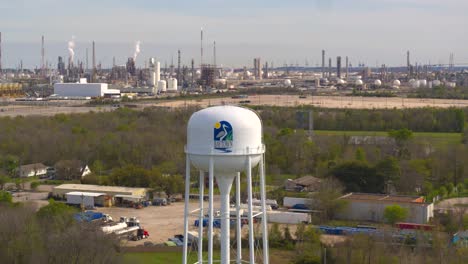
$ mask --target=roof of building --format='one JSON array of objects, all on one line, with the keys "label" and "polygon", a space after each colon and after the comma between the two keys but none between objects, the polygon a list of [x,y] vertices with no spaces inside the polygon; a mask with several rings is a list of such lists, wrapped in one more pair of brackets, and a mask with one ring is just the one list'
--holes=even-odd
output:
[{"label": "roof of building", "polygon": [[144,198],[142,196],[132,195],[115,195],[116,198],[123,198],[136,199],[140,199]]},{"label": "roof of building", "polygon": [[396,195],[380,194],[362,193],[349,193],[339,198],[342,199],[357,201],[361,200],[362,201],[371,201],[384,202],[407,203],[424,203],[424,198],[421,196],[398,195]]},{"label": "roof of building", "polygon": [[92,197],[97,197],[105,195],[105,193],[101,193],[85,192],[70,192],[65,195],[81,196]]},{"label": "roof of building", "polygon": [[40,169],[47,169],[48,167],[41,163],[35,163],[33,164],[21,165],[20,168],[20,170],[32,171]]},{"label": "roof of building", "polygon": [[309,186],[319,184],[321,183],[321,179],[311,176],[303,176],[305,177],[301,177],[293,180],[291,180],[295,183],[299,185],[305,186]]},{"label": "roof of building", "polygon": [[77,191],[98,192],[104,192],[102,193],[111,192],[131,192],[131,193],[148,189],[144,188],[123,187],[117,186],[102,186],[98,185],[80,184],[63,184],[55,187],[54,186],[54,190],[72,190]]}]

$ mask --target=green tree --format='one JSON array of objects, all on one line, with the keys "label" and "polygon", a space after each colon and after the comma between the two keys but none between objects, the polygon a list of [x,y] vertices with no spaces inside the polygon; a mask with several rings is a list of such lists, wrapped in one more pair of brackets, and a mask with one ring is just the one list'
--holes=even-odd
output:
[{"label": "green tree", "polygon": [[311,195],[312,204],[309,205],[309,207],[322,212],[321,217],[323,222],[333,219],[336,214],[341,212],[345,209],[347,205],[347,201],[341,199],[337,199],[342,195],[343,187],[338,181],[332,178],[328,178],[323,180],[319,190]]},{"label": "green tree", "polygon": [[271,227],[268,233],[269,245],[272,248],[281,248],[283,245],[283,237],[281,232],[277,223],[274,223]]},{"label": "green tree", "polygon": [[409,158],[409,152],[407,146],[408,142],[413,138],[413,132],[406,128],[402,128],[404,129],[395,130],[391,130],[387,133],[389,137],[394,139],[397,147],[397,154],[399,158]]},{"label": "green tree", "polygon": [[343,184],[346,192],[361,192],[376,193],[380,193],[384,191],[384,186],[385,182],[384,175],[378,174],[375,168],[364,162],[358,161],[349,161],[341,164],[332,169],[331,174]]},{"label": "green tree", "polygon": [[8,205],[12,203],[12,195],[8,192],[4,191],[0,191],[0,204],[8,204]]},{"label": "green tree", "polygon": [[51,230],[51,229],[58,230],[65,230],[69,226],[70,226],[75,222],[73,218],[73,214],[77,213],[79,211],[75,208],[67,205],[61,202],[57,202],[52,199],[49,199],[49,204],[39,209],[37,213],[37,216],[40,222],[45,226],[44,228]]},{"label": "green tree", "polygon": [[408,209],[406,208],[404,208],[398,205],[389,205],[391,206],[387,206],[384,211],[384,217],[387,221],[389,223],[393,225],[394,224],[397,222],[403,221],[408,215]]},{"label": "green tree", "polygon": [[17,156],[11,155],[6,155],[1,161],[1,166],[11,178],[17,176],[17,170],[19,166],[19,159]]},{"label": "green tree", "polygon": [[367,162],[366,155],[366,154],[363,148],[359,147],[356,149],[355,158],[358,161],[364,162]]},{"label": "green tree", "polygon": [[382,179],[383,177],[384,182],[388,184],[392,183],[394,184],[400,180],[401,173],[401,169],[397,159],[393,157],[388,157],[384,159],[379,161],[375,166],[376,172]]},{"label": "green tree", "polygon": [[5,186],[5,184],[9,182],[10,180],[7,176],[1,175],[0,176],[0,190],[3,190]]}]

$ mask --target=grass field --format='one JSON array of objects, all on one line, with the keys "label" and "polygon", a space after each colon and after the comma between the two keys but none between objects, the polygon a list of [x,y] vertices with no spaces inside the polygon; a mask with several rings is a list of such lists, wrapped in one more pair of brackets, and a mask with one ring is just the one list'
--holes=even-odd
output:
[{"label": "grass field", "polygon": [[[441,145],[455,145],[461,143],[461,133],[445,133],[423,132],[413,132],[414,139],[420,141],[429,141],[438,146]],[[351,136],[388,136],[388,133],[384,131],[333,131],[319,130],[315,130],[314,133],[319,136],[344,136],[342,135]]]},{"label": "grass field", "polygon": [[[124,264],[144,264],[148,263],[161,264],[169,263],[174,264],[182,263],[182,252],[143,252],[141,253],[126,253],[124,256]],[[291,263],[291,260],[294,256],[294,251],[281,250],[277,249],[270,249],[270,264],[286,264]],[[244,256],[248,256],[248,252],[243,252]],[[219,255],[215,254],[215,259],[219,259]],[[193,257],[196,257],[196,253],[192,253]]]}]

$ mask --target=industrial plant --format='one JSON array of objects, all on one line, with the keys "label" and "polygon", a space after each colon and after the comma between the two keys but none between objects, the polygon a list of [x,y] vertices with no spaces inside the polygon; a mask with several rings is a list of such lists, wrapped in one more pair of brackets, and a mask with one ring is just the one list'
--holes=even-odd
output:
[{"label": "industrial plant", "polygon": [[[266,58],[257,57],[252,59],[252,64],[246,63],[245,67],[235,68],[223,66],[216,60],[216,41],[212,45],[212,62],[207,64],[205,42],[202,29],[200,33],[200,56],[198,64],[195,58],[190,58],[190,65],[182,65],[183,50],[177,50],[177,65],[173,59],[169,66],[166,62],[163,67],[157,57],[143,58],[139,55],[144,44],[137,40],[134,45],[133,56],[127,58],[125,64],[117,65],[115,56],[111,67],[104,67],[99,61],[99,43],[90,41],[91,65],[89,63],[87,46],[85,62],[78,60],[75,55],[76,41],[74,36],[65,44],[69,56],[58,56],[55,68],[50,66],[49,59],[45,57],[45,37],[41,36],[40,65],[34,69],[24,69],[21,60],[17,68],[2,68],[2,36],[0,32],[0,96],[12,98],[27,98],[31,100],[62,99],[72,99],[106,97],[117,98],[124,95],[132,97],[141,96],[163,97],[169,95],[188,94],[221,93],[251,88],[295,88],[307,93],[355,90],[360,91],[388,91],[396,93],[409,91],[421,88],[447,87],[451,88],[468,86],[468,71],[463,63],[455,63],[454,54],[450,54],[449,64],[425,64],[412,61],[410,50],[404,56],[405,66],[389,67],[384,64],[380,66],[371,66],[359,61],[354,61],[348,56],[327,57],[327,50],[313,51],[310,53],[321,53],[321,65],[310,66],[306,58],[304,65],[294,64],[286,64],[274,67],[274,63]],[[144,67],[137,67],[136,60],[144,61]],[[88,87],[100,85],[99,92]],[[108,86],[109,92],[104,88],[104,84]],[[69,89],[64,87],[74,87]]]}]

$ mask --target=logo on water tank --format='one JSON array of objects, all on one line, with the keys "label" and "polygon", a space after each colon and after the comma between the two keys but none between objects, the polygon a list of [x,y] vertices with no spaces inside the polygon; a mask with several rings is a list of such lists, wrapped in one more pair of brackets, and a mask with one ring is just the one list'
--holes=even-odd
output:
[{"label": "logo on water tank", "polygon": [[226,152],[230,152],[232,151],[233,139],[233,131],[232,127],[230,123],[226,121],[220,121],[214,124],[214,148],[218,150]]}]

